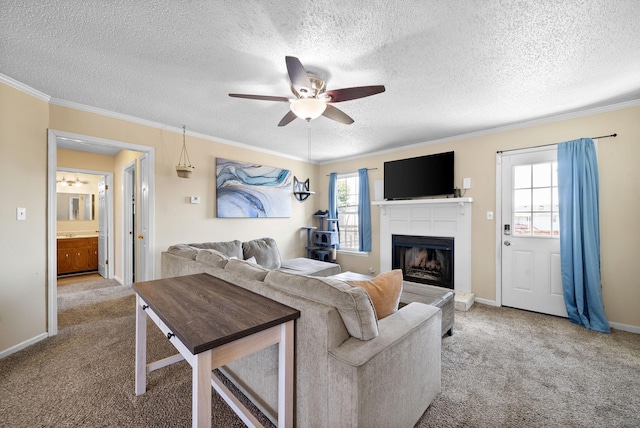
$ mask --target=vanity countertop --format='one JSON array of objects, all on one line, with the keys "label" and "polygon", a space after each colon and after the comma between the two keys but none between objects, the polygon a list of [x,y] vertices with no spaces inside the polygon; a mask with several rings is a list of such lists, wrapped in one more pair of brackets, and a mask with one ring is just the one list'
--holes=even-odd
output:
[{"label": "vanity countertop", "polygon": [[58,239],[65,239],[84,238],[96,238],[98,237],[98,233],[64,233],[66,234],[61,234],[56,237]]}]

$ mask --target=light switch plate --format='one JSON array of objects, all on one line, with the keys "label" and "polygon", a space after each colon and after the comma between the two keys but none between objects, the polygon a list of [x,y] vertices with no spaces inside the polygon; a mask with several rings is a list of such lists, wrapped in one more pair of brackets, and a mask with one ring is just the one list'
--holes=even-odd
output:
[{"label": "light switch plate", "polygon": [[492,211],[488,211],[487,210],[486,215],[487,220],[493,220],[494,216],[494,213]]},{"label": "light switch plate", "polygon": [[17,207],[16,214],[17,221],[18,220],[26,220],[26,208],[22,207]]},{"label": "light switch plate", "polygon": [[200,204],[200,197],[196,196],[191,196],[190,200],[191,202],[191,204]]},{"label": "light switch plate", "polygon": [[471,187],[471,178],[464,178],[463,181],[463,189],[470,189]]}]

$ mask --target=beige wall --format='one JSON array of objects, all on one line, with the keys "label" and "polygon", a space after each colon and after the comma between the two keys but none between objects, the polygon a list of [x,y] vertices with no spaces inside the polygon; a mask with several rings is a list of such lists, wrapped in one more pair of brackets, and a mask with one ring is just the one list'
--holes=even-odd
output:
[{"label": "beige wall", "polygon": [[[331,172],[349,172],[363,167],[378,168],[369,172],[371,189],[374,181],[383,179],[383,161],[455,150],[455,180],[457,187],[462,187],[462,178],[471,177],[473,187],[464,195],[473,198],[472,237],[472,288],[477,297],[491,301],[496,300],[496,241],[495,222],[486,219],[486,211],[496,211],[496,151],[507,150],[561,142],[582,137],[591,137],[618,133],[618,137],[600,140],[598,155],[600,178],[601,268],[605,310],[610,321],[640,328],[640,264],[636,260],[640,250],[640,241],[635,227],[640,206],[640,106],[630,108],[476,137],[465,138],[440,144],[426,145],[396,152],[321,166],[319,172],[320,181],[318,189],[326,189],[328,182],[327,174]],[[379,209],[375,205],[372,209],[373,251],[367,256],[351,256],[339,252],[338,259],[343,269],[366,273],[369,266],[379,270]],[[319,200],[327,200],[326,192],[318,195]]]},{"label": "beige wall", "polygon": [[[0,163],[3,169],[0,181],[0,294],[0,352],[46,333],[46,274],[47,270],[46,253],[47,197],[47,145],[48,103],[23,93],[4,84],[0,84]],[[16,207],[26,207],[26,221],[16,221]]]}]

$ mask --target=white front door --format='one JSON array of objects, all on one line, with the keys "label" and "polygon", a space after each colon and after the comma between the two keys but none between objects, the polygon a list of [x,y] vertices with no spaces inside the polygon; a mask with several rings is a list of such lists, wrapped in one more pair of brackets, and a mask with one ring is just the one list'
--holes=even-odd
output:
[{"label": "white front door", "polygon": [[558,203],[556,145],[542,149],[514,151],[501,154],[501,245],[501,264],[502,274],[501,295],[502,305],[548,314],[567,317],[562,288],[560,264],[559,221],[559,208]]}]

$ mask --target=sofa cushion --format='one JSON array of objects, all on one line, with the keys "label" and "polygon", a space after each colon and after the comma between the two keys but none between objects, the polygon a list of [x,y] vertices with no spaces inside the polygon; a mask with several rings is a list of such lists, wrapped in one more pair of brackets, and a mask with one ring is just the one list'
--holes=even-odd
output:
[{"label": "sofa cushion", "polygon": [[376,312],[377,318],[382,319],[396,312],[397,311],[403,287],[403,275],[401,269],[396,269],[391,271],[385,272],[369,280],[364,280],[348,281],[349,284],[364,288],[367,293],[370,297]]},{"label": "sofa cushion", "polygon": [[281,260],[279,251],[275,240],[269,237],[243,242],[242,245],[242,256],[239,258],[248,259],[254,256],[258,264],[268,269],[278,269],[281,265]]},{"label": "sofa cushion", "polygon": [[200,249],[197,254],[195,260],[206,264],[221,268],[224,268],[230,258],[218,251],[211,249]]},{"label": "sofa cushion", "polygon": [[264,280],[269,270],[257,264],[251,263],[247,261],[239,259],[229,259],[224,268],[225,272],[241,275],[247,278],[260,281]]},{"label": "sofa cushion", "polygon": [[337,309],[350,336],[363,340],[369,340],[375,338],[379,332],[375,311],[369,296],[363,288],[355,287],[337,279],[307,276],[272,270],[267,275],[264,280],[265,284],[282,291],[333,307]]},{"label": "sofa cushion", "polygon": [[232,240],[234,241],[222,242],[217,242],[195,243],[189,245],[196,248],[205,249],[212,249],[222,253],[228,257],[235,257],[243,259],[242,242],[238,240]]},{"label": "sofa cushion", "polygon": [[195,260],[198,252],[198,249],[190,245],[182,244],[175,244],[177,245],[170,246],[167,251],[168,252],[191,260]]}]

